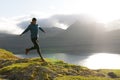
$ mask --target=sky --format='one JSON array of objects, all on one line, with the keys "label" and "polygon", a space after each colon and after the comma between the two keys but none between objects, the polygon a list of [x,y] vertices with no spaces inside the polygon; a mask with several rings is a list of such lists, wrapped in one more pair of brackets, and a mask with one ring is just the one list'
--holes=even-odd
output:
[{"label": "sky", "polygon": [[[114,20],[120,19],[120,0],[0,0],[0,11],[1,9],[0,16],[0,31],[6,31],[6,28],[1,27],[4,25],[7,26],[9,25],[13,27],[9,28],[13,30],[17,29],[16,25],[18,22],[30,19],[32,17],[43,18],[47,18],[53,15],[60,14],[68,15],[69,14],[86,14],[91,16],[97,19],[98,21],[99,22],[106,23],[110,22]],[[9,31],[8,29],[7,31]]]},{"label": "sky", "polygon": [[38,15],[38,14],[44,17],[49,16],[56,14],[77,14],[84,13],[92,16],[98,18],[107,22],[108,20],[109,18],[109,20],[113,19],[117,19],[119,17],[120,19],[120,10],[119,12],[120,4],[119,6],[120,2],[119,0],[0,0],[0,7],[1,5],[0,10],[1,10],[0,17],[11,17],[27,15]]},{"label": "sky", "polygon": [[41,13],[49,14],[53,14],[58,12],[59,14],[59,11],[63,11],[59,9],[63,9],[64,5],[63,7],[64,3],[64,0],[0,0],[0,10],[2,10],[0,16],[1,17],[5,16],[6,17],[11,17],[25,15],[29,15],[33,14],[37,13],[36,14],[38,13],[43,14]]}]

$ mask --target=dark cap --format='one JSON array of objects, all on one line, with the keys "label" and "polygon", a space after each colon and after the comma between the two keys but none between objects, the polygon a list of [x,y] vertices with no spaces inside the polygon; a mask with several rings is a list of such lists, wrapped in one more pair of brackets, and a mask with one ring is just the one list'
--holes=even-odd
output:
[{"label": "dark cap", "polygon": [[32,18],[32,21],[37,21],[37,19],[36,18]]}]

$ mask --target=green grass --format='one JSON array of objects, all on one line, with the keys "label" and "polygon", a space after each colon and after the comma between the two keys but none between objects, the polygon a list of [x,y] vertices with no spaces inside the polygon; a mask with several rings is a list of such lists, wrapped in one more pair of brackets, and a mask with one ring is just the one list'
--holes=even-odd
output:
[{"label": "green grass", "polygon": [[[115,74],[119,77],[120,77],[120,70],[112,70],[108,69],[110,70],[105,69],[97,70],[91,70],[85,67],[66,63],[63,61],[58,60],[54,59],[50,59],[46,58],[45,61],[47,62],[42,62],[40,58],[39,57],[37,58],[29,58],[21,59],[15,56],[14,55],[12,52],[7,51],[3,49],[0,49],[0,75],[5,75],[3,74],[7,75],[11,74],[16,75],[20,73],[25,75],[26,72],[27,76],[28,76],[29,73],[29,77],[33,80],[35,80],[35,78],[38,74],[39,72],[39,76],[44,77],[44,80],[52,80],[50,79],[55,80],[120,80],[120,78],[114,78],[115,79],[110,78],[107,74],[110,72],[116,73]],[[53,75],[55,76],[53,79]],[[1,77],[0,80],[2,80]]]},{"label": "green grass", "polygon": [[18,64],[13,64],[2,68],[1,70],[0,68],[0,73],[6,72],[6,71],[19,70],[27,67],[31,64],[25,63],[16,63]]},{"label": "green grass", "polygon": [[[108,72],[114,72],[115,74],[120,75],[120,70],[98,70],[100,71],[89,70],[88,68],[80,66],[73,65],[71,64],[65,63],[62,61],[54,59],[45,59],[47,62],[47,64],[43,63],[45,62],[41,62],[40,58],[31,58],[27,59],[22,59],[14,60],[13,64],[6,66],[0,69],[0,73],[13,73],[17,71],[17,72],[22,71],[24,71],[31,66],[34,66],[43,67],[43,69],[47,69],[49,71],[47,72],[52,72],[57,74],[57,77],[53,80],[120,80],[120,78],[112,79],[113,78],[94,76],[94,74],[98,73],[96,72],[102,73],[107,75]],[[75,73],[85,73],[85,75],[78,76],[74,76],[66,75],[70,72]],[[33,78],[33,80],[36,75],[38,73],[33,71],[33,74],[31,74],[32,78]],[[49,79],[50,73],[44,73],[45,76],[47,76],[48,80],[51,80]],[[86,73],[87,71],[87,75]]]},{"label": "green grass", "polygon": [[53,80],[120,80],[120,78],[118,79],[119,78],[115,79],[108,78],[100,77],[89,77],[77,76],[65,76],[61,77],[58,77]]},{"label": "green grass", "polygon": [[7,59],[12,60],[19,59],[19,58],[15,56],[12,52],[7,51],[3,49],[0,49],[0,60]]},{"label": "green grass", "polygon": [[99,70],[101,73],[108,74],[110,72],[111,72],[115,73],[119,78],[120,76],[120,69],[103,69]]}]

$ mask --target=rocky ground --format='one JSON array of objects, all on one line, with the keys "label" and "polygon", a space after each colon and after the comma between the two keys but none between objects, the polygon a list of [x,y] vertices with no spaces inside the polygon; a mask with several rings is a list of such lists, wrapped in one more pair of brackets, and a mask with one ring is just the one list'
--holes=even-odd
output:
[{"label": "rocky ground", "polygon": [[46,59],[45,58],[46,62],[42,62],[40,58],[29,58],[25,59],[19,58],[15,56],[10,52],[3,49],[0,49],[0,80],[120,80],[120,70],[91,70],[85,67],[69,64],[59,60],[50,59]]}]

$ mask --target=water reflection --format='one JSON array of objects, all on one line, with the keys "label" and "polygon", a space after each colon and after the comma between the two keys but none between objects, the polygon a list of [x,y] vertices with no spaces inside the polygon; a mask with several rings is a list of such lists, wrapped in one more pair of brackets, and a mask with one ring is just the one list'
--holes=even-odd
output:
[{"label": "water reflection", "polygon": [[83,60],[83,65],[86,66],[91,69],[120,69],[120,64],[119,63],[120,59],[120,55],[116,54],[104,53],[95,53],[95,54],[88,57],[87,59]]},{"label": "water reflection", "polygon": [[[104,53],[93,53],[95,54],[91,53],[92,54],[88,53],[88,54],[86,53],[85,55],[81,54],[83,55],[76,53],[78,54],[73,53],[75,54],[71,53],[45,53],[42,55],[46,58],[52,58],[62,60],[66,62],[78,65],[81,65],[87,67],[91,69],[120,69],[120,65],[119,63],[120,59],[120,55],[118,54]],[[22,54],[18,55],[17,56],[25,58],[38,57],[40,56],[37,54],[33,54],[25,55],[23,54],[21,55]]]}]

